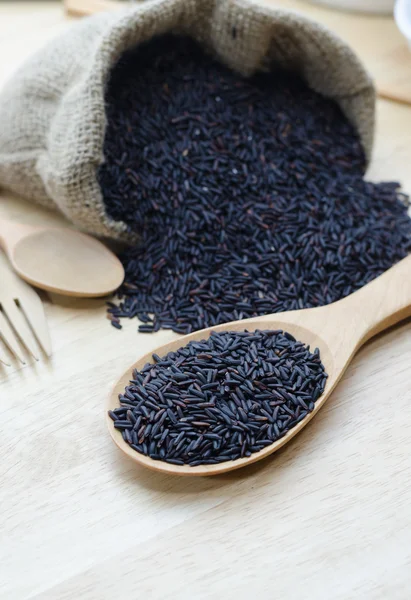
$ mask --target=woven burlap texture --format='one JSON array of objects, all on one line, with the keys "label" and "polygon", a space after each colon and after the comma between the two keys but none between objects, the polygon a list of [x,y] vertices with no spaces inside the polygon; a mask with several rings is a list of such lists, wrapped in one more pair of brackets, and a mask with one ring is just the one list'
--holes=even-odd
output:
[{"label": "woven burlap texture", "polygon": [[375,95],[373,84],[359,60],[343,42],[321,26],[299,15],[247,0],[149,0],[134,7],[97,15],[75,23],[69,30],[39,51],[15,74],[0,93],[0,185],[45,206],[58,209],[79,228],[95,234],[125,240],[130,239],[124,223],[112,220],[106,213],[96,174],[98,167],[104,159],[103,148],[106,125],[104,93],[110,70],[124,51],[157,35],[170,31],[188,34],[202,43],[226,64],[244,75],[249,75],[259,69],[269,69],[275,64],[298,71],[313,89],[336,100],[359,133],[368,159],[372,149],[374,125]]}]

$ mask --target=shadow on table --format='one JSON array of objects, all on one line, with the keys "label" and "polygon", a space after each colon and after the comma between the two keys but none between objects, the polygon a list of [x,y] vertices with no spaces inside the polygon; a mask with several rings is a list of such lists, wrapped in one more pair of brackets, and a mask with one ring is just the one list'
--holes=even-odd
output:
[{"label": "shadow on table", "polygon": [[301,433],[288,444],[270,456],[258,462],[248,466],[228,473],[205,477],[175,476],[149,470],[133,462],[117,449],[112,449],[115,454],[112,465],[117,472],[116,475],[129,485],[133,483],[153,491],[174,494],[196,494],[221,490],[239,485],[248,480],[252,484],[256,477],[269,477],[273,480],[285,469],[292,467],[293,461],[298,457],[299,453],[306,453],[313,437],[321,435],[321,429],[327,426],[319,419],[315,424],[312,420]]}]

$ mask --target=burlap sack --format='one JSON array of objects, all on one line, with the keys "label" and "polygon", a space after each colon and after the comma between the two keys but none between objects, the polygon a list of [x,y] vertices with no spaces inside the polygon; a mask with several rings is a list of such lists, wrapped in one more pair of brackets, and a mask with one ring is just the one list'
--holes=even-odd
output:
[{"label": "burlap sack", "polygon": [[121,239],[131,239],[123,222],[115,222],[107,216],[96,176],[97,167],[104,160],[103,147],[106,123],[104,104],[104,91],[110,70],[124,51],[154,36],[171,30],[191,35],[209,48],[227,65],[246,75],[275,64],[298,70],[312,88],[336,100],[359,132],[367,157],[371,154],[373,138],[375,95],[372,82],[358,59],[344,43],[321,26],[299,15],[245,0],[153,0],[116,12],[100,14],[74,24],[70,30],[44,47],[15,74],[0,94],[0,185],[45,206],[57,208],[79,227],[94,234]]}]

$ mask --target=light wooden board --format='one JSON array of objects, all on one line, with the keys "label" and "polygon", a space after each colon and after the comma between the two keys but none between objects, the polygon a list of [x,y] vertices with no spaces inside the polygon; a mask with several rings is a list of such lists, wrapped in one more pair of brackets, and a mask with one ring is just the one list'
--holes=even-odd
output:
[{"label": "light wooden board", "polygon": [[265,0],[266,2],[301,12],[327,26],[349,44],[364,62],[376,83],[377,90],[380,96],[394,99],[403,102],[411,103],[411,52],[405,39],[399,31],[392,17],[380,16],[374,16],[338,11],[297,0]]},{"label": "light wooden board", "polygon": [[[345,12],[311,4],[307,1],[293,0],[264,0],[265,3],[276,7],[300,12],[324,24],[346,41],[358,54],[367,65],[376,82],[378,92],[380,96],[411,104],[411,52],[405,40],[396,26],[393,19],[385,16],[373,16],[355,13]],[[88,15],[105,10],[112,10],[124,7],[126,3],[119,0],[65,0],[65,6],[68,14],[79,16]]]},{"label": "light wooden board", "polygon": [[87,16],[98,12],[117,9],[125,6],[125,2],[120,0],[64,0],[64,6],[67,14],[74,16]]},{"label": "light wooden board", "polygon": [[[103,301],[59,299],[55,295],[45,305],[53,343],[53,359],[0,370],[0,600],[112,600],[116,598],[239,600],[252,598],[294,600],[409,600],[411,585],[411,322],[407,322],[369,343],[355,359],[332,398],[307,428],[280,453],[244,471],[211,479],[175,479],[138,468],[115,449],[105,429],[104,404],[114,381],[138,356],[175,336],[166,331],[148,337],[136,333],[137,323],[129,322],[121,333],[107,323]],[[60,4],[51,2],[1,2],[0,7],[0,79],[35,48],[66,26]],[[369,174],[374,180],[400,178],[411,191],[411,107],[379,101],[376,147]],[[61,223],[61,218],[3,194],[0,198],[0,214],[30,222]]]}]

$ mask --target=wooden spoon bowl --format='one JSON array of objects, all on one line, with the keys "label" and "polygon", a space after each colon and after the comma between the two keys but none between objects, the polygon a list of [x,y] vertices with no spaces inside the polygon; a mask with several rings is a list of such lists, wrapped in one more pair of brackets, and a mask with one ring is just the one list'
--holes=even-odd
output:
[{"label": "wooden spoon bowl", "polygon": [[15,271],[27,282],[47,291],[69,296],[84,297],[98,297],[107,295],[119,287],[124,279],[124,268],[115,255],[99,241],[88,235],[66,228],[34,227],[0,220],[0,243],[4,248]]},{"label": "wooden spoon bowl", "polygon": [[186,465],[179,466],[162,461],[154,460],[134,450],[124,441],[120,431],[114,428],[113,422],[107,414],[106,418],[110,434],[114,442],[126,455],[139,464],[154,470],[175,475],[206,476],[220,474],[249,465],[266,457],[283,446],[305,427],[324,405],[348,366],[355,353],[363,343],[386,328],[411,315],[411,256],[408,256],[385,273],[358,291],[344,299],[329,305],[317,308],[294,311],[228,323],[190,334],[160,347],[146,354],[129,368],[117,382],[108,400],[108,411],[120,407],[118,395],[123,392],[132,376],[133,368],[140,369],[148,362],[152,362],[153,352],[161,356],[178,349],[190,342],[208,338],[213,331],[237,331],[261,329],[282,329],[290,333],[298,340],[310,345],[312,349],[319,348],[322,361],[329,376],[323,394],[316,402],[314,410],[310,413],[282,438],[248,457],[212,465],[201,465],[193,467]]}]

